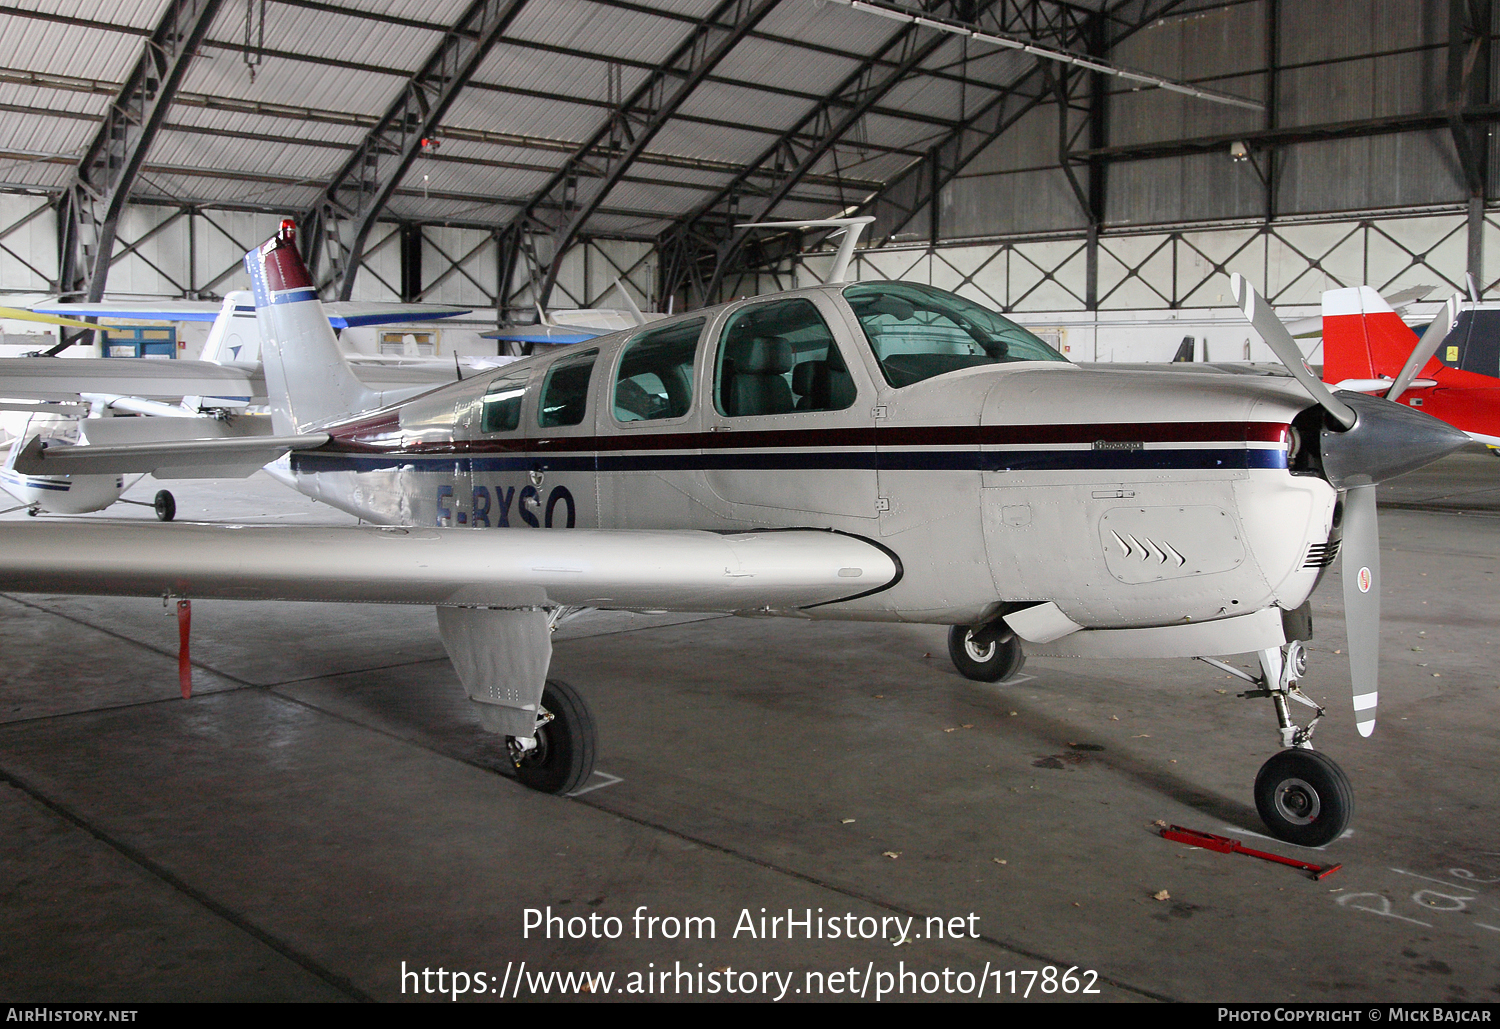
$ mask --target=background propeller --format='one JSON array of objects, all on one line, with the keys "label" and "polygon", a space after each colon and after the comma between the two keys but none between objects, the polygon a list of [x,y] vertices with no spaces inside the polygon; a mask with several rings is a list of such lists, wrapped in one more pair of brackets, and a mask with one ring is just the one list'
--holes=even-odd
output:
[{"label": "background propeller", "polygon": [[1240,274],[1231,274],[1232,289],[1236,300],[1257,333],[1308,392],[1345,429],[1355,426],[1356,418],[1353,409],[1337,399],[1329,388],[1309,369],[1301,352],[1292,336],[1270,306]]},{"label": "background propeller", "polygon": [[1427,328],[1394,380],[1392,386],[1385,396],[1387,400],[1397,401],[1414,379],[1419,370],[1425,366],[1443,340],[1449,335],[1457,318],[1461,298],[1459,294],[1453,294]]},{"label": "background propeller", "polygon": [[1328,415],[1317,440],[1323,473],[1332,486],[1344,492],[1340,558],[1356,725],[1362,736],[1370,736],[1375,726],[1378,695],[1380,608],[1379,538],[1376,505],[1376,485],[1385,479],[1418,468],[1470,442],[1466,434],[1413,409],[1394,403],[1450,330],[1457,313],[1457,297],[1449,301],[1441,315],[1432,323],[1384,399],[1341,391],[1335,395],[1307,366],[1292,336],[1264,299],[1238,273],[1230,277],[1236,300],[1257,333]]}]

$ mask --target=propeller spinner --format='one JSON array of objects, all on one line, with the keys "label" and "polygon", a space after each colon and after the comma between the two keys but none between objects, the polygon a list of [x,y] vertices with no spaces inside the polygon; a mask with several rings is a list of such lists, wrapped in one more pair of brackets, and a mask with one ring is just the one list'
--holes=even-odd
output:
[{"label": "propeller spinner", "polygon": [[1376,485],[1384,480],[1424,466],[1470,442],[1466,434],[1410,407],[1394,403],[1448,332],[1456,315],[1456,299],[1449,301],[1383,399],[1344,391],[1333,392],[1311,372],[1287,329],[1262,297],[1239,274],[1231,275],[1234,297],[1257,333],[1326,413],[1318,442],[1323,474],[1333,487],[1345,491],[1341,564],[1356,725],[1362,736],[1370,736],[1375,726],[1378,692],[1380,604],[1379,540],[1376,507]]}]

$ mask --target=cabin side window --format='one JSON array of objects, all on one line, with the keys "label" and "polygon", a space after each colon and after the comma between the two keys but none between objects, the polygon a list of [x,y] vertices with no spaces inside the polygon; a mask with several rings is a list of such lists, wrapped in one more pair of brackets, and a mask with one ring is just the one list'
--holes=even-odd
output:
[{"label": "cabin side window", "polygon": [[705,324],[704,319],[697,319],[642,333],[628,343],[621,358],[613,396],[614,418],[620,423],[681,418],[691,409],[693,368],[699,337]]},{"label": "cabin side window", "polygon": [[589,382],[593,367],[598,356],[598,350],[592,350],[584,353],[569,355],[553,363],[547,372],[541,393],[538,411],[538,423],[540,427],[560,427],[582,424],[586,413]]},{"label": "cabin side window", "polygon": [[523,401],[530,374],[502,374],[490,382],[481,400],[480,433],[488,434],[514,431],[519,427]]},{"label": "cabin side window", "polygon": [[731,417],[845,410],[854,404],[857,388],[826,323],[811,300],[796,298],[743,308],[729,319],[722,334],[715,367],[715,405],[720,414]]}]

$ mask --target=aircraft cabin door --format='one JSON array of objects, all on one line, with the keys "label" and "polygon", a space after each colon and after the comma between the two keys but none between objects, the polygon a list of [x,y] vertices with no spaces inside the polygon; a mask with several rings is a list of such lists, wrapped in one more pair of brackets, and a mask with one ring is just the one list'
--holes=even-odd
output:
[{"label": "aircraft cabin door", "polygon": [[829,516],[876,518],[875,434],[871,416],[873,389],[848,340],[838,341],[829,326],[847,324],[825,296],[812,294],[744,305],[727,316],[717,337],[712,359],[711,402],[704,405],[704,467],[709,487],[720,499],[736,506],[733,517],[787,523],[787,512],[806,512],[809,524],[819,524]]},{"label": "aircraft cabin door", "polygon": [[698,317],[651,326],[637,333],[618,349],[611,374],[600,373],[598,428],[601,439],[599,478],[601,517],[610,528],[701,528],[706,524],[698,430],[703,398],[694,395],[698,360],[707,319]]},{"label": "aircraft cabin door", "polygon": [[526,524],[516,516],[516,505],[528,464],[524,413],[532,377],[530,368],[504,370],[476,383],[476,387],[456,403],[454,436],[460,453],[466,455],[459,462],[469,472],[467,493],[455,498],[454,524],[468,524],[476,528],[507,527]]},{"label": "aircraft cabin door", "polygon": [[515,487],[515,501],[508,517],[512,527],[598,528],[596,410],[594,380],[600,352],[597,348],[576,351],[571,348],[533,373],[522,415],[528,445],[522,462],[508,462],[505,485]]}]

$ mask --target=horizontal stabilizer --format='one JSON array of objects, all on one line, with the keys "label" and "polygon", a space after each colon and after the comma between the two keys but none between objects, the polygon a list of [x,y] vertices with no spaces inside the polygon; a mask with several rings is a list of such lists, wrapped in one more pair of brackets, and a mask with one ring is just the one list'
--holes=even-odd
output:
[{"label": "horizontal stabilizer", "polygon": [[422,605],[521,607],[575,606],[703,612],[785,611],[847,599],[888,587],[900,577],[899,563],[884,549],[854,536],[813,529],[722,534],[697,530],[566,530],[304,526],[224,526],[95,521],[91,522],[0,522],[0,591],[266,600],[409,603]]},{"label": "horizontal stabilizer", "polygon": [[237,478],[246,476],[292,450],[313,448],[329,441],[325,433],[290,436],[240,436],[220,438],[148,442],[117,445],[56,446],[44,447],[41,436],[33,436],[15,457],[14,468],[25,475],[44,475],[150,473],[159,478]]}]

